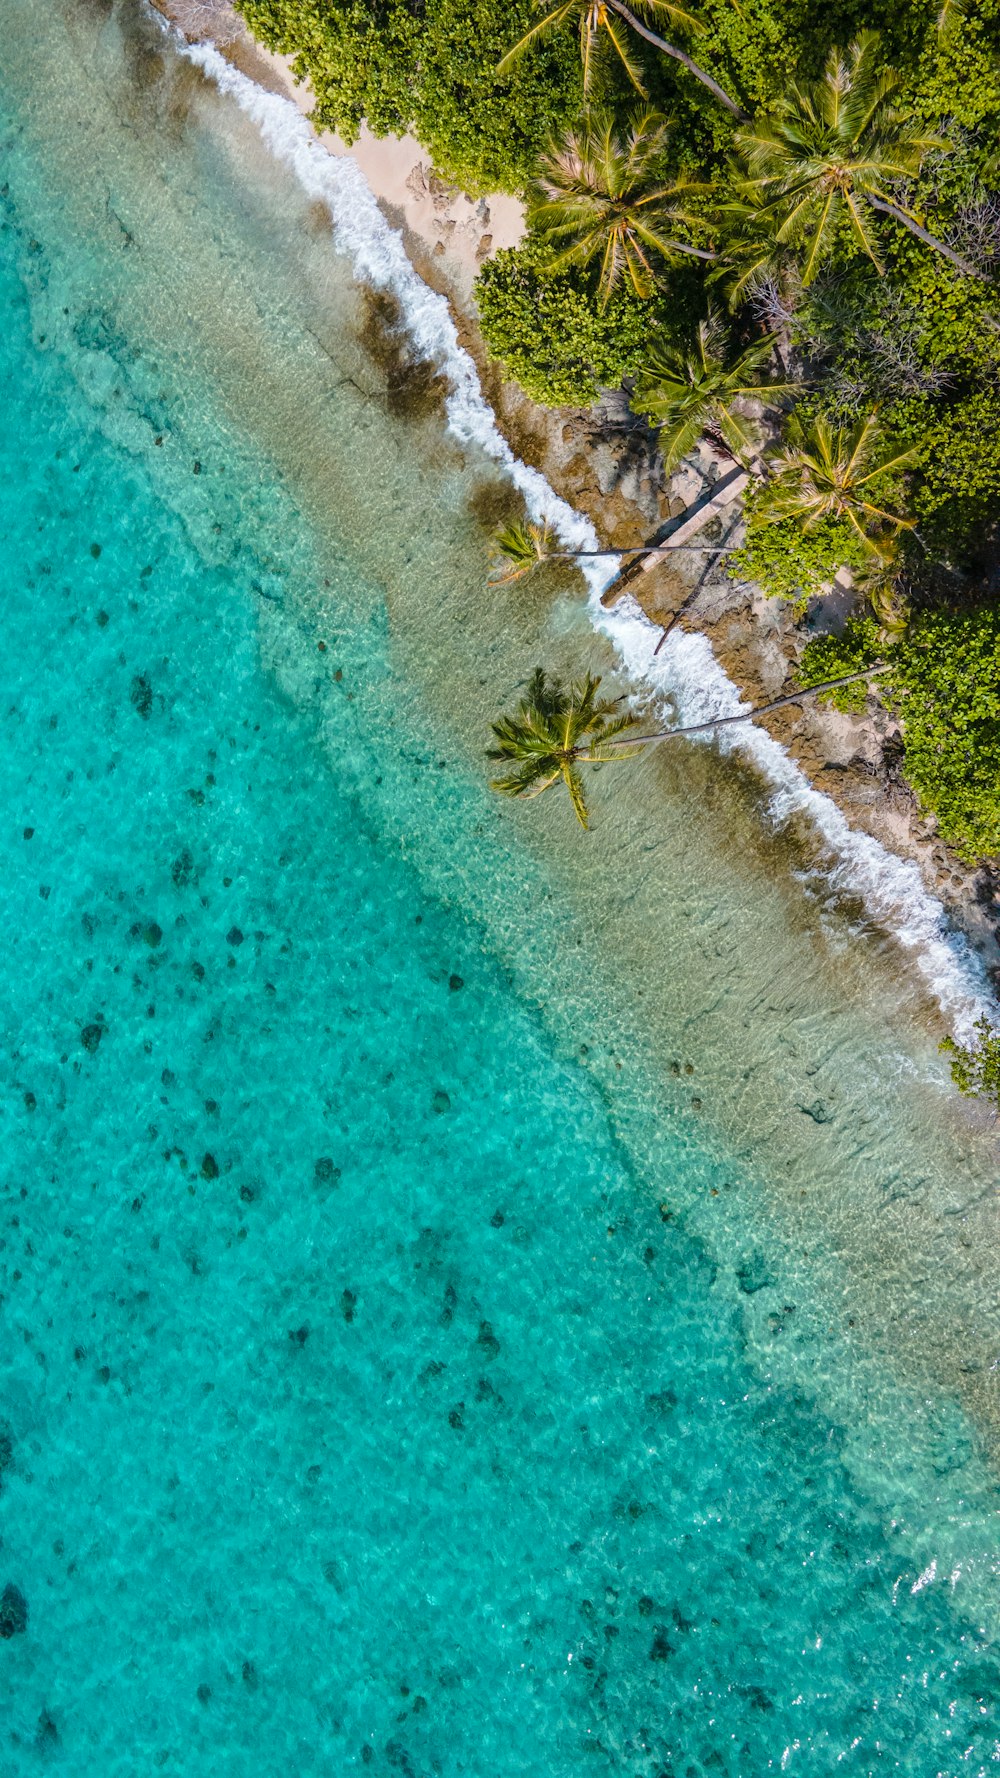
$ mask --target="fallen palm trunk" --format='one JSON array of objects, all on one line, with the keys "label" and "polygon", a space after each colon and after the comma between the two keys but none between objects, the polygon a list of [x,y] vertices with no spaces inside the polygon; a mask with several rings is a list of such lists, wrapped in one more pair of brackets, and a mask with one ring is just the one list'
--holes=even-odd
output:
[{"label": "fallen palm trunk", "polygon": [[688,540],[744,492],[750,478],[749,472],[737,465],[687,510],[668,537],[662,543],[647,545],[642,552],[635,552],[639,559],[630,561],[600,596],[602,605],[610,609],[624,593],[633,578],[655,566],[655,559],[671,549],[687,550],[693,553],[719,554],[732,553],[726,549],[691,544]]},{"label": "fallen palm trunk", "polygon": [[803,698],[874,677],[889,670],[889,663],[883,663],[864,670],[814,685],[783,696],[762,706],[751,708],[733,715],[712,718],[697,724],[665,729],[651,734],[611,740],[603,744],[608,747],[634,747],[667,739],[684,737],[713,730],[719,727],[739,722],[749,721],[789,705],[801,702]]}]

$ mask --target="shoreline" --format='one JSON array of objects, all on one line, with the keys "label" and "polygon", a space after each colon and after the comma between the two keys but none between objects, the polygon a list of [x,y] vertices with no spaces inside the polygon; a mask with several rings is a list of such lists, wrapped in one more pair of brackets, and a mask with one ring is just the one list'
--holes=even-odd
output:
[{"label": "shoreline", "polygon": [[[542,476],[558,499],[593,525],[602,544],[623,547],[645,537],[713,486],[725,469],[704,445],[666,482],[650,429],[629,414],[625,399],[609,393],[593,411],[540,408],[503,376],[479,333],[471,291],[476,270],[489,253],[518,239],[523,212],[516,199],[500,196],[474,201],[434,177],[427,153],[413,137],[377,139],[365,130],[355,147],[310,126],[311,139],[329,155],[354,162],[418,278],[446,300],[460,345],[472,360],[498,433],[513,457]],[[858,895],[859,883],[849,880],[852,861],[871,918],[895,931],[905,948],[945,946],[929,903],[933,896],[961,942],[966,940],[994,986],[1000,978],[1000,882],[988,865],[966,866],[941,843],[899,774],[900,726],[871,696],[863,716],[845,716],[812,700],[790,705],[725,740],[764,778],[777,820],[803,811],[835,859],[826,874],[834,891]],[[623,604],[619,617],[592,608],[592,621],[614,641],[628,671],[659,700],[665,697],[691,721],[743,700],[757,705],[795,690],[791,672],[808,637],[789,606],[712,568],[701,574],[695,623],[680,622],[672,638],[702,645],[703,682],[680,687],[665,669],[674,646],[658,662]],[[262,47],[223,0],[196,0],[196,30],[189,29],[192,0],[156,0],[157,7],[192,43],[209,41],[236,71],[310,120],[311,87],[292,78],[291,60]],[[627,589],[648,624],[663,627],[700,582],[662,559]],[[872,842],[899,868],[897,889],[879,883]],[[740,516],[714,519],[703,534],[707,542],[738,531]],[[906,894],[925,903],[916,924],[897,917]],[[829,805],[829,819],[815,818],[820,801]],[[790,782],[800,772],[800,794]]]}]

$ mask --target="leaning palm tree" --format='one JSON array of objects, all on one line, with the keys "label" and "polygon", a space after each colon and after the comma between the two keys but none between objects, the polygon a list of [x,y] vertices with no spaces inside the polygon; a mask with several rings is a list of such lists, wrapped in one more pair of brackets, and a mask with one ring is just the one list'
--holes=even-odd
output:
[{"label": "leaning palm tree", "polygon": [[620,708],[622,699],[599,699],[600,677],[588,674],[583,681],[566,687],[539,667],[532,676],[525,694],[514,713],[503,716],[491,726],[497,743],[486,755],[492,760],[513,762],[514,770],[491,781],[491,788],[510,797],[535,797],[560,780],[567,786],[578,821],[586,829],[590,824],[579,767],[581,763],[595,763],[629,757],[639,749],[619,742],[613,750],[608,744],[636,725],[636,717]]},{"label": "leaning palm tree", "polygon": [[678,544],[669,539],[662,543],[643,542],[635,545],[621,545],[611,548],[565,547],[555,537],[547,523],[518,519],[497,527],[493,532],[489,584],[495,586],[512,584],[526,578],[546,563],[557,562],[579,564],[583,561],[605,559],[618,562],[621,558],[660,557],[679,552],[717,557],[737,552],[743,545],[703,545],[686,543]]},{"label": "leaning palm tree", "polygon": [[898,453],[886,448],[877,415],[872,414],[852,427],[835,427],[822,415],[804,426],[793,415],[781,446],[768,458],[772,480],[760,515],[767,523],[793,518],[808,532],[827,520],[843,520],[852,526],[872,556],[889,562],[892,538],[904,529],[912,529],[913,521],[873,499],[875,484],[897,474],[915,462],[915,447]]},{"label": "leaning palm tree", "polygon": [[603,308],[626,274],[639,297],[649,297],[658,280],[652,257],[692,256],[710,262],[716,255],[670,233],[678,222],[689,229],[697,223],[684,202],[690,194],[707,188],[682,176],[664,179],[662,172],[669,127],[656,113],[646,111],[632,119],[623,137],[610,113],[590,116],[551,145],[528,192],[529,224],[553,248],[552,269],[600,261],[599,298]]},{"label": "leaning palm tree", "polygon": [[660,427],[659,445],[667,473],[676,467],[702,436],[737,462],[744,463],[755,453],[756,429],[752,421],[738,411],[737,403],[748,398],[767,401],[798,388],[797,383],[770,381],[766,373],[773,356],[774,336],[769,335],[734,355],[727,347],[726,331],[717,313],[713,312],[699,324],[694,344],[688,349],[654,347],[638,381],[634,405]]},{"label": "leaning palm tree", "polygon": [[600,677],[590,676],[565,690],[558,679],[537,667],[515,712],[491,724],[499,745],[487,752],[489,759],[516,761],[516,771],[491,781],[491,788],[510,797],[535,798],[561,779],[567,785],[578,820],[585,829],[590,824],[578,767],[582,763],[600,763],[637,756],[647,745],[709,733],[766,715],[813,696],[876,677],[889,670],[888,663],[876,662],[858,671],[792,691],[755,708],[748,706],[734,714],[714,716],[696,723],[630,736],[637,719],[627,714],[614,714],[623,700],[598,700]]},{"label": "leaning palm tree", "polygon": [[585,91],[590,89],[597,51],[602,42],[615,51],[636,91],[646,97],[641,68],[631,48],[627,27],[664,53],[680,62],[735,116],[742,119],[746,115],[716,81],[683,50],[663,39],[643,22],[644,18],[663,19],[672,26],[695,32],[702,28],[696,17],[673,0],[632,0],[631,7],[622,0],[559,0],[552,6],[541,0],[546,9],[542,18],[526,32],[498,64],[497,72],[502,72],[539,36],[572,21],[578,22]]},{"label": "leaning palm tree", "polygon": [[892,193],[896,181],[915,179],[928,152],[949,152],[951,144],[928,131],[896,100],[901,76],[879,65],[879,35],[867,30],[844,52],[832,50],[821,78],[808,86],[792,84],[772,112],[737,131],[736,149],[744,175],[744,196],[774,214],[776,239],[804,248],[803,282],[811,283],[843,225],[881,274],[885,269],[869,213],[873,210],[890,217],[969,275],[982,275],[955,251],[932,235]]}]

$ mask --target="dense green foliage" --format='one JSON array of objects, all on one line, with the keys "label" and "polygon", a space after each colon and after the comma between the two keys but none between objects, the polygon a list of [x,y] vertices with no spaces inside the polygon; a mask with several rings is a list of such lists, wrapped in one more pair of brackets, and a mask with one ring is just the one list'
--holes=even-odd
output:
[{"label": "dense green foliage", "polygon": [[515,38],[534,18],[529,0],[411,0],[238,0],[239,9],[256,35],[270,47],[295,56],[297,72],[311,80],[316,96],[316,121],[353,141],[363,120],[378,135],[413,130],[433,158],[437,171],[473,192],[522,189],[551,131],[578,116],[583,89],[574,34],[566,31],[532,47],[504,76],[496,76],[496,65]]},{"label": "dense green foliage", "polygon": [[951,1056],[951,1076],[961,1092],[968,1096],[983,1096],[991,1099],[1000,1109],[1000,1032],[993,1028],[984,1015],[975,1022],[976,1038],[971,1046],[961,1045],[949,1036],[941,1044],[940,1048]]},{"label": "dense green foliage", "polygon": [[674,298],[662,293],[651,302],[639,298],[629,284],[620,284],[604,309],[600,304],[596,274],[574,268],[549,272],[543,247],[530,236],[518,248],[501,251],[483,267],[477,289],[482,332],[493,357],[536,400],[546,404],[589,406],[604,388],[615,388],[638,373],[648,353],[651,329],[661,336],[693,311],[690,276],[677,275]]},{"label": "dense green foliage", "polygon": [[[849,620],[842,634],[825,633],[813,637],[804,650],[798,676],[802,688],[825,684],[830,680],[858,671],[880,659],[882,644],[878,623],[873,619],[855,617]],[[868,693],[868,685],[860,681],[854,685],[844,686],[824,695],[834,707],[844,712],[860,712],[864,707]]]},{"label": "dense green foliage", "polygon": [[842,519],[826,519],[813,530],[805,532],[793,517],[767,523],[760,490],[748,501],[747,530],[745,546],[731,557],[731,572],[759,584],[768,594],[786,599],[804,611],[810,600],[831,583],[841,565],[860,571],[865,565],[866,550],[856,532]]},{"label": "dense green foliage", "polygon": [[993,605],[972,612],[924,611],[914,618],[907,636],[894,652],[894,666],[888,692],[904,723],[907,776],[922,805],[935,813],[942,837],[967,859],[1000,854],[1000,611]]}]

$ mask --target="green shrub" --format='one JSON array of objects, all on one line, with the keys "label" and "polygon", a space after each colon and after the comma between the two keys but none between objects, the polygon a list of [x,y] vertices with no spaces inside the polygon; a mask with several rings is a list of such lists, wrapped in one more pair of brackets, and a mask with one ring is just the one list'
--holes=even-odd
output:
[{"label": "green shrub", "polygon": [[968,1096],[982,1096],[990,1098],[1000,1107],[1000,1033],[984,1015],[975,1022],[976,1039],[971,1046],[960,1045],[950,1035],[941,1042],[940,1049],[951,1056],[950,1067],[953,1081],[962,1093]]},{"label": "green shrub", "polygon": [[[882,648],[879,626],[873,618],[851,617],[841,635],[824,634],[814,637],[807,643],[799,666],[798,681],[803,689],[862,670],[879,659]],[[821,695],[822,700],[845,712],[859,713],[864,707],[868,688],[863,680]]]},{"label": "green shrub", "polygon": [[801,611],[842,566],[860,569],[870,559],[854,527],[845,521],[829,520],[806,532],[793,518],[767,523],[767,490],[759,488],[749,495],[746,502],[747,532],[744,547],[730,558],[730,571],[735,577],[754,580],[770,595],[792,601]]},{"label": "green shrub", "polygon": [[693,313],[697,298],[697,276],[679,271],[674,293],[644,301],[627,285],[620,286],[603,312],[596,298],[596,278],[575,268],[554,275],[545,269],[546,254],[541,245],[529,237],[516,248],[503,250],[485,265],[475,286],[482,333],[491,354],[534,400],[551,405],[591,406],[603,389],[617,388],[645,364],[652,338],[684,326]]},{"label": "green shrub", "polygon": [[889,694],[902,719],[906,749],[905,772],[923,808],[935,814],[942,837],[967,861],[1000,855],[1000,609],[986,605],[973,612],[932,611],[919,614],[895,654]]}]

